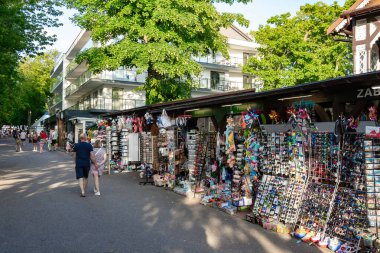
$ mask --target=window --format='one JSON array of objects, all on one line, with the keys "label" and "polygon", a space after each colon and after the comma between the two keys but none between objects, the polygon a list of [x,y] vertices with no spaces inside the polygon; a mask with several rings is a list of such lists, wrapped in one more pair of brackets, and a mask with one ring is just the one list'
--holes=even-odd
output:
[{"label": "window", "polygon": [[112,109],[115,110],[120,110],[124,109],[123,106],[123,99],[124,89],[122,88],[114,88],[116,87],[112,88]]},{"label": "window", "polygon": [[223,90],[223,87],[222,87],[225,82],[225,73],[221,72],[219,72],[211,71],[211,88],[214,89],[219,90]]},{"label": "window", "polygon": [[252,88],[253,80],[252,76],[248,76],[244,75],[243,78],[243,85],[244,89],[250,89]]},{"label": "window", "polygon": [[249,58],[254,56],[254,54],[252,53],[243,53],[243,64],[246,64]]},{"label": "window", "polygon": [[372,48],[371,52],[370,65],[370,70],[372,71],[376,71],[377,69],[378,64],[379,60],[379,50],[377,46],[378,45],[374,45]]},{"label": "window", "polygon": [[366,64],[366,53],[363,49],[363,51],[359,51],[359,60],[358,58],[359,64],[359,73],[364,73],[366,69],[365,62]]}]

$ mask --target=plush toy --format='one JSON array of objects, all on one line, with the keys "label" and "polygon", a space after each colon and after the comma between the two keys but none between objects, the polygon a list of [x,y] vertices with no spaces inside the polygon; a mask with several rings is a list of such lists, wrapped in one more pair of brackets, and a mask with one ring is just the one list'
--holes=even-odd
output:
[{"label": "plush toy", "polygon": [[368,115],[370,120],[372,121],[376,121],[377,119],[377,109],[373,106],[372,106],[368,109],[369,111],[369,115]]},{"label": "plush toy", "polygon": [[347,127],[350,129],[357,129],[359,121],[359,119],[354,120],[356,119],[352,116],[347,120]]},{"label": "plush toy", "polygon": [[305,120],[310,121],[310,117],[306,108],[300,108],[298,111],[298,117]]},{"label": "plush toy", "polygon": [[279,118],[280,118],[278,113],[274,110],[271,110],[269,116],[272,121],[272,125],[273,123],[273,122],[277,124],[279,120]]}]

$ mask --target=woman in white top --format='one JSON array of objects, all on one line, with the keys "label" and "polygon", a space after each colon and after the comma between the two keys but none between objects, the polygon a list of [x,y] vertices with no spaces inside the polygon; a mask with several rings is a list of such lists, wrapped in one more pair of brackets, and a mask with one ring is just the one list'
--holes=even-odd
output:
[{"label": "woman in white top", "polygon": [[93,147],[94,147],[94,151],[93,152],[95,156],[97,164],[98,164],[98,169],[95,168],[94,164],[91,164],[91,172],[93,176],[95,185],[94,192],[96,196],[100,196],[100,190],[99,186],[100,176],[102,175],[107,157],[106,151],[101,147],[101,143],[100,140],[96,140]]}]

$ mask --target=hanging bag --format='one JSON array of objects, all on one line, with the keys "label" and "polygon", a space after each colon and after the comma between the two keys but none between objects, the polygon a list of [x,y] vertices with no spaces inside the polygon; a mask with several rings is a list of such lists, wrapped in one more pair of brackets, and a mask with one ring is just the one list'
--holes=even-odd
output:
[{"label": "hanging bag", "polygon": [[159,116],[157,120],[157,124],[159,128],[169,128],[171,126],[171,122],[170,118],[167,114],[165,109],[163,109],[161,116]]}]

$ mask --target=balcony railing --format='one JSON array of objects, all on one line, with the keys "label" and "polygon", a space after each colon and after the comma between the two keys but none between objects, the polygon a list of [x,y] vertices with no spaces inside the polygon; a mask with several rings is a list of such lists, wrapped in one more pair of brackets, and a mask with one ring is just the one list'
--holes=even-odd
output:
[{"label": "balcony railing", "polygon": [[195,60],[201,63],[217,64],[219,65],[235,67],[240,67],[242,66],[244,62],[243,58],[234,57],[230,57],[230,59],[226,59],[225,57],[217,55],[218,56],[212,57],[213,56],[194,57]]},{"label": "balcony railing", "polygon": [[56,78],[56,80],[51,86],[51,92],[55,90],[58,85],[63,81],[63,73],[59,74]]},{"label": "balcony railing", "polygon": [[54,97],[49,99],[48,102],[49,107],[53,107],[59,103],[62,102],[62,94],[58,94]]},{"label": "balcony railing", "polygon": [[198,79],[193,79],[197,87],[198,85],[198,89],[206,89],[222,91],[229,91],[241,89],[243,87],[243,83],[241,82],[232,81],[226,80],[218,80],[206,78],[202,78]]},{"label": "balcony railing", "polygon": [[143,106],[145,105],[145,100],[133,99],[117,99],[105,98],[97,97],[99,98],[94,98],[82,101],[71,107],[69,108],[72,110],[89,110],[93,109],[104,110],[125,110]]},{"label": "balcony railing", "polygon": [[90,71],[87,71],[84,73],[76,80],[70,85],[66,88],[66,96],[68,96],[72,94],[76,91],[85,83],[89,80],[92,79],[99,79],[111,81],[132,82],[141,83],[145,82],[145,76],[143,75],[137,75],[137,72],[134,70],[121,69],[123,70],[109,71],[103,71],[102,73],[98,74],[94,74]]},{"label": "balcony railing", "polygon": [[77,64],[75,60],[72,60],[68,66],[66,68],[65,77],[71,73],[77,66],[79,66],[78,62]]}]

